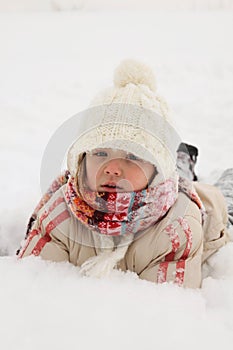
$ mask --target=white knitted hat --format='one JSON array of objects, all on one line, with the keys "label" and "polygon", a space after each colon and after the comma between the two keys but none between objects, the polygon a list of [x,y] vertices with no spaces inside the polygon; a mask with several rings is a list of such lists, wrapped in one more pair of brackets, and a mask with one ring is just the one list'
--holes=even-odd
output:
[{"label": "white knitted hat", "polygon": [[154,74],[150,68],[144,64],[133,60],[125,60],[119,65],[115,71],[114,80],[114,86],[99,93],[91,103],[90,108],[80,114],[80,126],[78,135],[76,140],[69,150],[67,161],[69,170],[74,177],[77,172],[78,156],[84,152],[103,147],[119,149],[132,153],[156,166],[158,173],[156,177],[156,183],[173,176],[176,168],[176,151],[181,140],[169,122],[169,110],[166,102],[157,94]]}]

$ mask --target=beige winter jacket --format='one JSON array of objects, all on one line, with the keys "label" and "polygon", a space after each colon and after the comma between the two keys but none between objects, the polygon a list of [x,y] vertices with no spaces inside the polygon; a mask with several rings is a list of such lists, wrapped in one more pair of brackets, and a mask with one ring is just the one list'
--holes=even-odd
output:
[{"label": "beige winter jacket", "polygon": [[[224,198],[218,189],[209,185],[194,182],[194,187],[203,201],[207,214],[203,225],[200,211],[196,203],[192,202],[184,193],[179,193],[177,201],[164,218],[153,226],[140,233],[130,245],[124,259],[120,261],[117,267],[124,271],[129,270],[134,272],[142,279],[158,283],[173,282],[186,287],[196,288],[201,286],[201,265],[206,259],[229,240],[226,228],[227,218],[227,212]],[[75,218],[66,205],[63,194],[65,185],[59,189],[39,212],[38,217],[19,255],[23,258],[32,254],[39,255],[44,259],[60,262],[67,261],[77,266],[81,266],[88,258],[97,255],[97,250],[94,246],[94,233],[88,229]],[[171,228],[168,232],[167,227]]]}]

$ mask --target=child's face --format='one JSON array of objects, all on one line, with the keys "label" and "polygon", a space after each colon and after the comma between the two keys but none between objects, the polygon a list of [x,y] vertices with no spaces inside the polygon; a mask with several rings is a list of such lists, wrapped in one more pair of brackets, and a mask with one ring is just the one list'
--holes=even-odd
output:
[{"label": "child's face", "polygon": [[155,175],[156,171],[155,167],[150,163],[142,160],[131,153],[127,153],[121,150],[116,150],[108,148],[99,148],[101,149],[96,149],[86,154],[86,184],[92,191],[105,192],[124,192],[137,191],[146,188]]}]

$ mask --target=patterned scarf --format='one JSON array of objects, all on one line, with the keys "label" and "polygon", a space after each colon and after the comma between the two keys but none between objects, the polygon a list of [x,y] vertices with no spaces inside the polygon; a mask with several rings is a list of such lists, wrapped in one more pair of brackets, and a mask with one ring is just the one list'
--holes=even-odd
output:
[{"label": "patterned scarf", "polygon": [[[50,186],[47,192],[45,193],[36,207],[28,222],[26,234],[26,239],[31,229],[33,224],[37,217],[38,212],[48,201],[57,190],[67,183],[70,177],[69,171],[65,171],[65,172],[56,178]],[[192,201],[196,203],[202,214],[202,218],[204,222],[205,210],[201,201],[195,190],[193,189],[192,182],[181,177],[179,177],[179,183],[178,188],[179,192],[182,192],[188,196]],[[88,227],[88,216],[83,215],[82,218],[86,220],[86,224]],[[91,207],[92,212],[95,211]],[[117,193],[121,196],[123,194]],[[74,189],[74,195],[76,192]],[[114,193],[113,197],[116,196]],[[149,190],[144,190],[145,192]],[[127,197],[129,194],[127,192]],[[87,204],[84,202],[85,206]],[[81,211],[79,215],[81,216]],[[169,207],[167,210],[168,211]],[[132,194],[133,197],[133,193]]]},{"label": "patterned scarf", "polygon": [[132,192],[95,192],[83,190],[81,199],[76,190],[75,181],[72,176],[67,183],[65,194],[66,201],[70,209],[77,219],[90,229],[102,234],[110,236],[121,236],[142,231],[159,221],[165,215],[175,202],[178,194],[176,182],[172,179],[167,180],[155,187],[145,189],[140,191]]}]

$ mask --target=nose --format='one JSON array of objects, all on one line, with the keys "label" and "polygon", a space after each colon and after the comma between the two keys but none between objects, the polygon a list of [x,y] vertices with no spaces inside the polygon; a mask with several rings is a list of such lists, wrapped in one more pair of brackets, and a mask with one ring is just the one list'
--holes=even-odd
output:
[{"label": "nose", "polygon": [[119,159],[115,159],[110,161],[105,165],[104,172],[107,175],[121,176],[122,172],[121,161]]}]

